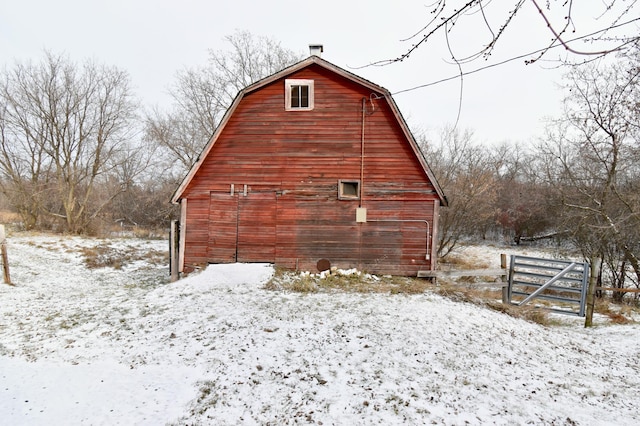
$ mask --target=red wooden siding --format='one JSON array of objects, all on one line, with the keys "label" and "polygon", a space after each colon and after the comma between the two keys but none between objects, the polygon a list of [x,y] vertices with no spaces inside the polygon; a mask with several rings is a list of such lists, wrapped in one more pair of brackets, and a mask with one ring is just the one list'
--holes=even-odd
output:
[{"label": "red wooden siding", "polygon": [[245,196],[239,196],[238,215],[238,229],[237,234],[238,244],[237,249],[238,251],[237,262],[274,262],[276,250],[276,201],[275,192],[259,193],[261,192],[252,192]]},{"label": "red wooden siding", "polygon": [[208,255],[207,251],[208,245],[208,235],[207,231],[209,222],[209,197],[188,198],[187,213],[184,228],[181,232],[186,232],[185,240],[189,248],[184,254],[184,261],[187,268],[208,263]]},{"label": "red wooden siding", "polygon": [[276,263],[289,267],[298,267],[307,270],[315,271],[317,261],[321,259],[328,259],[337,265],[337,259],[341,262],[342,267],[356,267],[359,259],[359,241],[358,230],[355,220],[355,209],[352,202],[344,202],[336,203],[336,194],[332,197],[315,197],[309,200],[299,196],[283,196],[278,199],[278,238]]},{"label": "red wooden siding", "polygon": [[[315,268],[316,261],[324,257],[338,267],[356,267],[373,272],[409,274],[432,267],[432,257],[427,259],[428,236],[433,234],[433,209],[433,204],[439,197],[409,143],[388,102],[370,89],[314,63],[286,77],[315,80],[315,108],[310,111],[284,111],[284,78],[244,95],[198,170],[183,191],[182,197],[187,199],[185,264],[212,262],[255,261],[275,262],[286,267]],[[363,99],[366,107],[364,119],[364,178],[361,183],[362,201],[337,200],[338,179],[361,180]],[[360,203],[367,209],[368,223],[356,223],[355,212]]]},{"label": "red wooden siding", "polygon": [[208,222],[207,261],[213,263],[238,262],[275,262],[276,221],[276,207],[275,192],[262,193],[258,192],[250,192],[245,196],[241,193],[221,193],[211,192]]},{"label": "red wooden siding", "polygon": [[238,197],[229,193],[216,193],[212,192],[210,195],[210,203],[207,227],[203,228],[200,232],[208,231],[207,250],[208,261],[214,263],[236,262],[237,252],[238,208]]}]

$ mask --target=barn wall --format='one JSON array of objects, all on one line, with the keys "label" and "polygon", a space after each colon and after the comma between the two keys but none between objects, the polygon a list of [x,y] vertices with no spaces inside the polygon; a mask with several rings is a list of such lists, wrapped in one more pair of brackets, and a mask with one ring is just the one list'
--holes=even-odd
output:
[{"label": "barn wall", "polygon": [[[272,261],[284,266],[311,269],[320,258],[326,258],[339,267],[357,267],[374,272],[414,274],[417,270],[431,268],[431,259],[427,259],[427,225],[419,221],[433,222],[433,202],[439,198],[406,139],[388,103],[366,89],[315,64],[287,77],[315,80],[315,108],[311,111],[284,111],[284,80],[279,80],[245,96],[240,102],[194,177],[182,195],[189,200],[186,224],[185,263],[235,261]],[[361,201],[337,200],[338,179],[360,180],[362,140],[362,99],[366,98],[364,178],[361,184]],[[355,209],[360,205],[367,208],[369,220],[386,220],[382,222],[355,223]]]},{"label": "barn wall", "polygon": [[184,269],[188,271],[196,267],[208,264],[208,233],[207,233],[209,218],[209,197],[193,197],[187,199],[187,214],[180,231],[184,234]]},{"label": "barn wall", "polygon": [[313,200],[288,199],[278,198],[278,215],[276,263],[291,268],[315,271],[318,260],[323,259],[329,260],[331,265],[346,269],[353,268],[370,272],[403,275],[414,275],[419,271],[431,268],[433,219],[424,201],[414,201],[409,203],[402,201],[372,201],[367,204],[367,223],[356,223],[356,213],[357,203],[351,202],[337,204],[331,200]]}]

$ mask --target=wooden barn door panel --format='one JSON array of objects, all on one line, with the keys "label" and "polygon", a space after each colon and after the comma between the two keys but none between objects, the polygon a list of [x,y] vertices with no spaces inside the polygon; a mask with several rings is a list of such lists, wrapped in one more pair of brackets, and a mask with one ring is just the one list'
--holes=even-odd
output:
[{"label": "wooden barn door panel", "polygon": [[237,238],[238,216],[238,195],[232,196],[228,193],[210,193],[210,199],[208,229],[209,238],[208,243],[208,261],[211,263],[231,263],[237,261]]},{"label": "wooden barn door panel", "polygon": [[373,271],[385,270],[392,266],[400,265],[402,254],[402,230],[399,223],[387,222],[370,222],[363,224],[361,230],[361,260],[363,269]]},{"label": "wooden barn door panel", "polygon": [[238,203],[238,237],[237,262],[275,262],[276,244],[276,201],[275,192],[254,192],[244,196],[240,196]]}]

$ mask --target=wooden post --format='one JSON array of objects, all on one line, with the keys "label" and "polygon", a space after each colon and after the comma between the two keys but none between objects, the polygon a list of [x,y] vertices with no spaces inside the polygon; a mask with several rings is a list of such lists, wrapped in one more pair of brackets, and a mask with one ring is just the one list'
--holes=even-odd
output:
[{"label": "wooden post", "polygon": [[170,268],[171,282],[176,282],[179,278],[179,248],[179,238],[178,221],[174,220],[171,221],[170,236]]},{"label": "wooden post", "polygon": [[[508,279],[507,275],[502,275],[501,278],[502,283],[503,281],[502,292],[502,303],[507,305],[508,301],[508,287],[506,284]],[[507,255],[503,253],[500,256],[500,268],[506,271],[507,269]]]},{"label": "wooden post", "polygon": [[597,281],[599,274],[602,260],[598,257],[591,259],[590,274],[588,286],[586,299],[586,303],[585,328],[593,326],[593,316],[595,301],[595,293]]},{"label": "wooden post", "polygon": [[4,282],[7,284],[12,285],[10,277],[9,268],[8,257],[6,245],[6,238],[5,229],[4,225],[0,225],[0,249],[2,260],[4,278]]}]

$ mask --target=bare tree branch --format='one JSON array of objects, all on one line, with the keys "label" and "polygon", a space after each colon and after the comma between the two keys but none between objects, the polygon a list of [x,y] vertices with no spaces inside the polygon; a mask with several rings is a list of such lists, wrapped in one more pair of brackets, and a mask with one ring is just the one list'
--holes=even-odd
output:
[{"label": "bare tree branch", "polygon": [[[540,48],[533,52],[524,52],[515,56],[526,56],[537,55],[526,60],[525,63],[533,63],[543,57],[548,51],[557,46],[562,46],[567,53],[576,57],[585,56],[594,56],[599,57],[615,52],[627,51],[640,41],[640,37],[634,27],[628,35],[613,31],[630,27],[640,20],[637,1],[625,2],[621,0],[614,0],[601,6],[603,10],[594,20],[602,23],[600,29],[594,32],[589,32],[569,40],[564,37],[569,32],[578,33],[580,29],[573,18],[577,10],[591,9],[594,5],[582,2],[578,5],[571,0],[546,1],[546,12],[537,0],[529,0],[553,37],[552,41],[540,40]],[[461,6],[441,0],[437,0],[430,8],[430,17],[426,25],[410,37],[401,41],[413,43],[401,54],[393,58],[375,61],[366,66],[381,66],[404,61],[442,32],[446,36],[454,31],[454,26],[463,28],[480,24],[485,27],[490,35],[486,43],[479,41],[477,31],[473,32],[473,39],[465,43],[465,47],[478,44],[476,51],[459,61],[467,62],[482,58],[488,58],[496,49],[499,41],[506,36],[506,30],[514,25],[539,25],[531,21],[514,24],[516,15],[523,10],[527,0],[518,0],[510,6],[506,4],[498,4],[489,0],[478,0],[468,1]],[[574,48],[572,43],[579,40],[603,44],[605,48],[581,49]],[[553,23],[551,14],[563,21],[561,25]]]},{"label": "bare tree branch", "polygon": [[282,69],[300,60],[302,56],[281,47],[279,43],[269,38],[254,36],[246,31],[239,31],[225,38],[229,46],[229,50],[209,52],[209,63],[205,67],[182,70],[177,76],[177,81],[171,92],[176,107],[170,112],[153,111],[146,116],[146,140],[155,142],[164,149],[169,161],[180,165],[178,174],[184,174],[196,160],[202,149],[215,130],[225,112],[231,105],[238,92],[249,85]]}]

